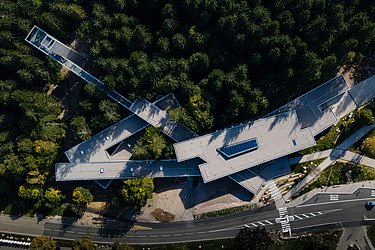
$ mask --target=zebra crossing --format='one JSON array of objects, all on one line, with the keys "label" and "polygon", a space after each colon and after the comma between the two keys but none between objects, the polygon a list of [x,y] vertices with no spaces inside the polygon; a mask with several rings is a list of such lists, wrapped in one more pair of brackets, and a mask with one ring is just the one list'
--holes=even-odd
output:
[{"label": "zebra crossing", "polygon": [[330,194],[330,201],[338,201],[339,199],[339,195],[335,194]]},{"label": "zebra crossing", "polygon": [[282,199],[282,195],[281,192],[277,186],[274,181],[269,181],[267,185],[271,195],[272,199],[276,202],[278,200]]},{"label": "zebra crossing", "polygon": [[279,213],[279,218],[278,218],[275,220],[276,222],[281,224],[283,234],[284,233],[289,233],[290,236],[291,234],[291,227],[289,222],[294,220],[294,216],[288,216],[287,208],[286,207],[282,207],[278,209]]},{"label": "zebra crossing", "polygon": [[375,190],[371,190],[371,197],[375,197]]},{"label": "zebra crossing", "polygon": [[306,219],[312,217],[319,216],[317,215],[321,215],[324,213],[322,212],[313,212],[315,213],[300,214],[294,215],[295,220],[296,219],[301,219],[299,220]]},{"label": "zebra crossing", "polygon": [[273,225],[275,224],[268,220],[264,220],[256,222],[255,222],[243,225],[246,227],[251,227],[251,226],[255,227],[264,226]]}]

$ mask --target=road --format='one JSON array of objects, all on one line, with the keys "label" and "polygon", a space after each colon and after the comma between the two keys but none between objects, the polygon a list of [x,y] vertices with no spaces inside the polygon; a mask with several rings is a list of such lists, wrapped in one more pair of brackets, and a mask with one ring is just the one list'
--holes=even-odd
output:
[{"label": "road", "polygon": [[[207,240],[229,238],[233,238],[240,228],[263,226],[272,231],[280,231],[282,226],[274,221],[279,217],[279,212],[274,205],[263,208],[258,211],[246,211],[241,213],[228,215],[205,220],[182,222],[165,223],[161,224],[136,222],[134,228],[130,229],[123,223],[109,222],[102,226],[87,226],[79,225],[63,226],[59,223],[44,221],[37,224],[35,219],[23,219],[13,222],[4,216],[0,216],[0,231],[12,232],[23,234],[27,233],[39,235],[43,233],[54,237],[73,240],[87,235],[92,237],[94,241],[105,243],[120,241],[137,244],[149,244],[170,243]],[[318,193],[303,203],[287,210],[289,216],[294,216],[294,221],[289,222],[292,232],[303,232],[318,229],[322,229],[336,227],[346,227],[361,226],[371,224],[375,224],[375,208],[368,210],[364,207],[365,202],[375,197],[375,190],[362,188],[351,194],[334,193]]]},{"label": "road", "polygon": [[[279,213],[274,207],[270,207],[265,210],[253,213],[247,212],[214,218],[207,220],[161,224],[145,223],[136,223],[137,226],[142,226],[150,229],[128,229],[123,226],[113,224],[105,226],[101,228],[96,227],[74,226],[66,228],[56,223],[47,223],[45,229],[44,234],[56,237],[72,239],[86,235],[90,235],[95,241],[108,242],[124,241],[129,243],[146,244],[171,243],[191,241],[211,240],[214,239],[231,238],[235,236],[239,229],[246,227],[250,227],[263,226],[272,231],[280,231],[281,227],[279,223],[275,223],[275,219],[279,217]],[[372,190],[366,189],[360,189],[352,194],[339,194],[332,196],[332,194],[317,194],[303,204],[288,209],[288,214],[294,216],[294,221],[290,222],[292,232],[302,232],[316,229],[323,228],[360,226],[375,223],[375,208],[367,211],[364,205],[366,201],[370,200],[373,194]],[[366,221],[364,215],[368,218]]]}]

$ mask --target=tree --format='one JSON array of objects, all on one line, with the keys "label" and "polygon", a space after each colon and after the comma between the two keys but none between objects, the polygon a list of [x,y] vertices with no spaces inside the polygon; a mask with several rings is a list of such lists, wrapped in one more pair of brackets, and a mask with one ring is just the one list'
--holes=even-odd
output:
[{"label": "tree", "polygon": [[166,144],[165,140],[163,136],[160,132],[159,129],[151,126],[147,128],[146,128],[144,136],[138,141],[134,148],[133,154],[136,159],[159,159],[162,155],[166,148]]},{"label": "tree", "polygon": [[267,247],[271,245],[272,241],[270,237],[265,228],[256,227],[255,229],[247,228],[241,229],[237,234],[234,240],[234,249],[253,250],[260,250],[267,249]]},{"label": "tree", "polygon": [[370,125],[374,123],[374,118],[373,114],[371,110],[366,108],[362,108],[364,109],[360,109],[356,114],[355,118],[357,123],[362,126],[366,125]]},{"label": "tree", "polygon": [[56,248],[56,241],[52,238],[49,236],[42,235],[37,237],[36,237],[31,241],[30,248],[32,250],[55,250]]},{"label": "tree", "polygon": [[93,199],[94,198],[89,189],[86,189],[82,187],[79,187],[75,188],[72,195],[72,202],[80,208],[86,208],[87,204],[91,202]]},{"label": "tree", "polygon": [[112,250],[133,250],[134,248],[125,243],[117,242],[112,245]]},{"label": "tree", "polygon": [[87,236],[85,236],[80,239],[81,240],[76,240],[73,245],[73,250],[95,250],[96,248],[95,244],[93,243],[91,238]]},{"label": "tree", "polygon": [[143,178],[137,177],[139,178],[130,179],[123,181],[123,185],[121,189],[120,190],[120,197],[123,203],[127,205],[127,206],[135,209],[139,209],[146,204],[147,200],[151,198],[152,197],[152,193],[154,188],[153,179],[149,177]]},{"label": "tree", "polygon": [[51,187],[45,191],[43,199],[43,204],[48,208],[52,209],[58,206],[60,203],[65,197],[60,190],[55,189]]}]

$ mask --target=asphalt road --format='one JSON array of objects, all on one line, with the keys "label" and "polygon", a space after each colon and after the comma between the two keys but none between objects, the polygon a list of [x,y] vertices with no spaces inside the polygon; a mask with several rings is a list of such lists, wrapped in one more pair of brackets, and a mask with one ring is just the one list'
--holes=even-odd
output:
[{"label": "asphalt road", "polygon": [[[136,223],[136,226],[141,226],[149,229],[129,229],[122,225],[111,224],[100,227],[90,227],[80,226],[64,227],[60,224],[50,223],[46,224],[44,233],[51,236],[65,238],[73,239],[87,235],[91,236],[95,241],[108,242],[124,241],[129,243],[146,244],[171,243],[193,241],[209,240],[223,238],[231,238],[235,236],[239,229],[246,227],[253,227],[262,226],[271,231],[281,231],[281,224],[274,221],[279,217],[279,213],[273,206],[254,213],[247,212],[214,218],[207,220],[184,222],[159,224],[149,223]],[[365,202],[371,199],[372,191],[366,189],[362,189],[350,195],[346,194],[339,194],[332,196],[332,194],[319,194],[313,197],[302,205],[288,209],[288,215],[294,217],[294,221],[290,222],[291,232],[298,232],[308,231],[323,228],[360,226],[375,223],[375,208],[371,210],[366,210],[365,206]],[[368,217],[365,221],[364,216]]]},{"label": "asphalt road", "polygon": [[[172,243],[181,242],[231,238],[235,236],[239,229],[246,227],[253,227],[262,226],[271,231],[281,231],[282,228],[280,223],[276,223],[276,218],[280,217],[279,212],[274,206],[269,206],[258,211],[245,212],[204,220],[184,222],[160,223],[146,223],[136,222],[133,228],[129,228],[125,223],[109,222],[99,226],[66,225],[64,226],[59,223],[44,222],[39,224],[25,220],[17,220],[14,222],[10,222],[9,217],[0,216],[0,231],[37,234],[44,234],[59,238],[68,239],[75,239],[87,235],[92,237],[94,241],[108,243],[119,241],[124,241],[128,243],[147,244]],[[367,200],[375,200],[375,193],[368,189],[361,189],[351,195],[345,194],[318,194],[301,205],[291,208],[287,210],[289,216],[293,216],[294,220],[289,223],[292,232],[300,232],[337,227],[349,227],[366,225],[375,223],[375,207],[369,211],[364,207]],[[8,220],[7,224],[2,222]]]}]

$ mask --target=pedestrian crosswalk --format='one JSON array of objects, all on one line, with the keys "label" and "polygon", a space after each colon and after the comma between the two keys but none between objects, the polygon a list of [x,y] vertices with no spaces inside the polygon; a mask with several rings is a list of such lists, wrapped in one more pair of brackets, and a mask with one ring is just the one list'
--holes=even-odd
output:
[{"label": "pedestrian crosswalk", "polygon": [[287,208],[286,207],[282,207],[278,209],[280,217],[276,219],[278,223],[280,223],[282,228],[282,232],[285,233],[289,233],[291,236],[291,228],[289,222],[289,221],[294,220],[294,217],[292,216],[288,216]]},{"label": "pedestrian crosswalk", "polygon": [[371,197],[375,197],[375,190],[371,190]]},{"label": "pedestrian crosswalk", "polygon": [[339,195],[335,194],[330,194],[330,201],[338,201],[339,199]]},{"label": "pedestrian crosswalk", "polygon": [[280,200],[282,197],[282,195],[279,189],[276,185],[274,181],[270,181],[269,183],[268,181],[268,185],[267,183],[272,199],[275,201]]},{"label": "pedestrian crosswalk", "polygon": [[300,220],[309,218],[313,217],[324,214],[321,212],[315,212],[313,213],[300,214],[294,215],[295,220],[296,219],[300,219]]},{"label": "pedestrian crosswalk", "polygon": [[251,227],[251,226],[255,227],[264,226],[273,225],[275,224],[268,220],[262,220],[264,221],[252,222],[254,223],[245,224],[245,227]]}]

